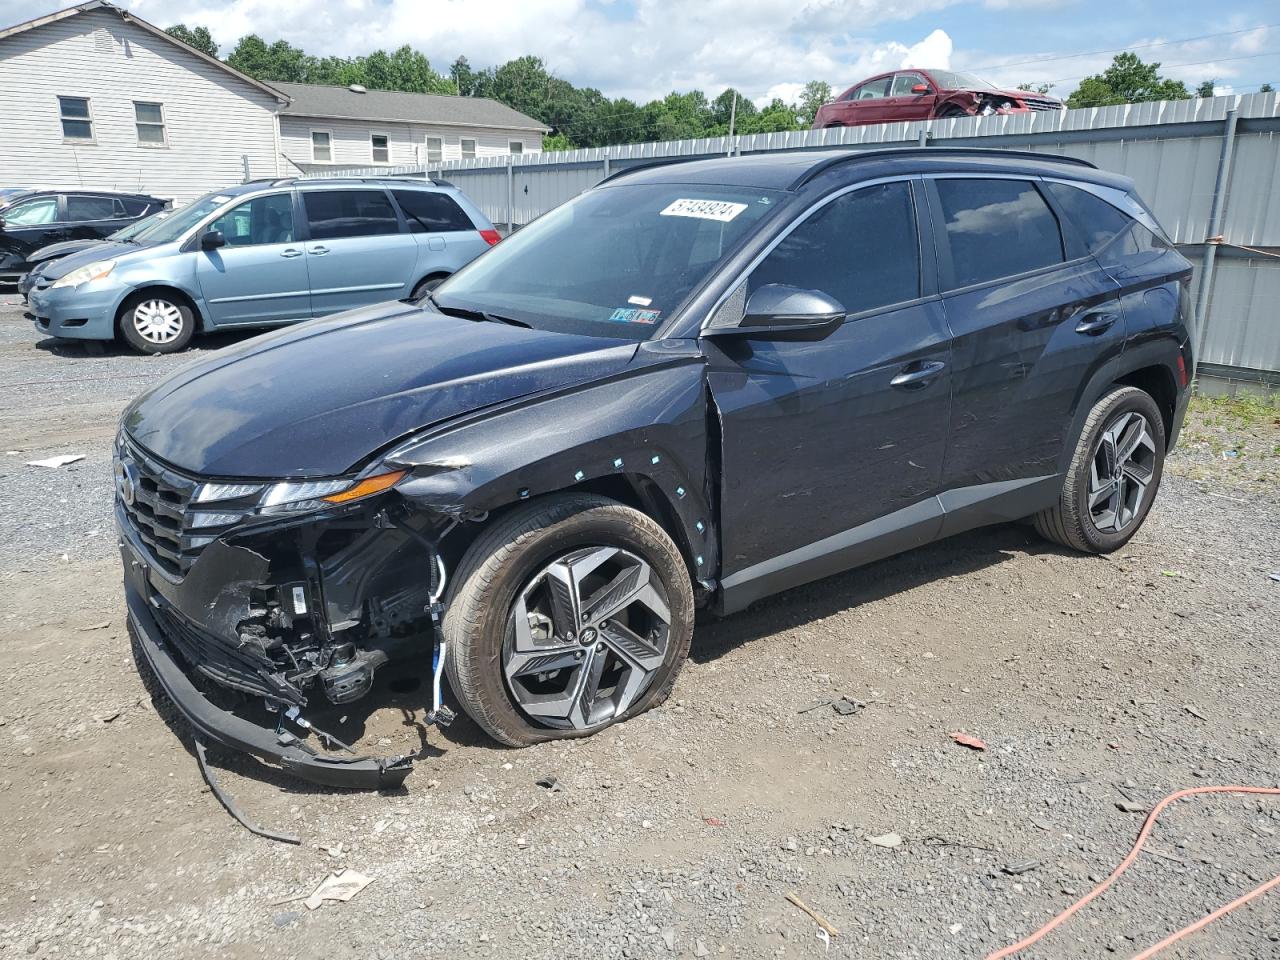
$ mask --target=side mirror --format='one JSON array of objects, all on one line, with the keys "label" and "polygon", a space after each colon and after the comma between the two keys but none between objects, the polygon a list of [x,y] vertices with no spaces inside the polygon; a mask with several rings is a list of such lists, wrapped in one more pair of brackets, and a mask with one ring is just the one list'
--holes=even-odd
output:
[{"label": "side mirror", "polygon": [[928,85],[923,83],[917,83],[910,89],[913,94],[921,95],[929,93],[930,89]]},{"label": "side mirror", "polygon": [[212,250],[220,248],[226,245],[226,241],[224,236],[221,231],[212,230],[205,233],[201,236],[200,245],[203,250]]},{"label": "side mirror", "polygon": [[702,330],[705,336],[733,336],[783,340],[787,339],[816,340],[824,338],[840,326],[846,315],[844,307],[835,299],[822,291],[802,289],[784,284],[768,284],[759,288],[747,299],[741,320],[734,325],[710,326]]}]

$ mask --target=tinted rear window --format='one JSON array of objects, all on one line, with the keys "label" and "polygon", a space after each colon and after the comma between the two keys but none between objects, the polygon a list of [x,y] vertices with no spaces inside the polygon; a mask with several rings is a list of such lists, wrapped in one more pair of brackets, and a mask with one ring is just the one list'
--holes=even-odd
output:
[{"label": "tinted rear window", "polygon": [[954,273],[953,286],[961,287],[1015,275],[1065,261],[1062,238],[1056,218],[1032,182],[1016,180],[939,179],[935,181],[939,193]]},{"label": "tinted rear window", "polygon": [[67,221],[85,221],[106,220],[115,218],[118,214],[115,199],[108,197],[100,197],[69,195],[67,199]]},{"label": "tinted rear window", "polygon": [[822,291],[836,298],[850,314],[911,300],[919,297],[920,267],[916,225],[910,189],[903,181],[864,188],[839,197],[825,205],[784,238],[750,275],[749,290],[768,284],[783,284]]},{"label": "tinted rear window", "polygon": [[399,232],[399,221],[389,199],[383,191],[371,190],[338,190],[334,191],[307,191],[302,193],[312,240],[392,234]]},{"label": "tinted rear window", "polygon": [[419,190],[393,190],[393,195],[403,211],[411,233],[431,232],[476,231],[476,227],[455,200],[446,194]]},{"label": "tinted rear window", "polygon": [[1134,221],[1127,215],[1106,201],[1082,189],[1062,183],[1048,182],[1047,187],[1063,210],[1090,252],[1096,253],[1128,228]]}]

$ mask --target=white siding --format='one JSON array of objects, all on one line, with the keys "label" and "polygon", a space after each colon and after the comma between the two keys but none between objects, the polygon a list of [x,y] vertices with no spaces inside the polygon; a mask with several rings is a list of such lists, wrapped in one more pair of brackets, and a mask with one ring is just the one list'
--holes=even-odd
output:
[{"label": "white siding", "polygon": [[[143,192],[182,203],[211,190],[243,181],[242,155],[248,155],[251,177],[280,176],[274,113],[278,103],[272,96],[178,47],[108,12],[90,11],[0,40],[0,184],[72,188],[76,187]],[[58,95],[89,98],[93,124],[93,143],[64,141],[59,116]],[[164,147],[139,146],[135,126],[134,100],[163,103],[167,143]]]},{"label": "white siding", "polygon": [[[390,148],[389,166],[427,163],[426,140],[427,136],[437,136],[443,139],[443,160],[461,159],[461,139],[476,139],[476,156],[507,155],[511,140],[523,141],[525,154],[541,153],[541,135],[536,131],[469,129],[463,127],[341,119],[327,119],[280,115],[281,150],[286,158],[300,165],[312,167],[311,130],[322,130],[331,133],[332,165],[340,167],[373,167],[370,136],[375,133],[388,135]],[[290,172],[297,173],[297,167],[292,167]]]}]

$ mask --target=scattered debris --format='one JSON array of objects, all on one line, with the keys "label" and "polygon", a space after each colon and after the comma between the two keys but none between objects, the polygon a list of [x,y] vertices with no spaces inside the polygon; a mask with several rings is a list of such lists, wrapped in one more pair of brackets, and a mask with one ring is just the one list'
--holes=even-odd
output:
[{"label": "scattered debris", "polygon": [[1276,582],[1280,582],[1280,571],[1274,571],[1269,574],[1270,579]]},{"label": "scattered debris", "polygon": [[539,778],[535,781],[535,785],[542,787],[552,792],[559,792],[563,789],[559,782],[557,776],[549,774]]},{"label": "scattered debris", "polygon": [[1178,572],[1170,570],[1162,570],[1161,573],[1162,576],[1172,578],[1177,578],[1181,576]]},{"label": "scattered debris", "polygon": [[1188,704],[1184,705],[1184,709],[1193,716],[1203,721],[1209,721],[1208,717],[1194,706],[1194,705]]},{"label": "scattered debris", "polygon": [[342,856],[344,849],[344,844],[340,842],[329,844],[318,844],[317,848],[326,853],[333,859],[337,859]]},{"label": "scattered debris", "polygon": [[1120,811],[1128,813],[1146,813],[1150,811],[1150,806],[1146,804],[1125,800],[1116,802],[1116,806]]},{"label": "scattered debris", "polygon": [[825,929],[819,928],[816,932],[816,937],[824,942],[824,952],[829,952],[831,943],[831,938],[829,933]]},{"label": "scattered debris", "polygon": [[304,905],[310,910],[318,909],[326,900],[348,902],[375,879],[348,868],[337,874],[329,874],[304,901]]},{"label": "scattered debris", "polygon": [[862,711],[867,705],[863,702],[847,696],[843,696],[832,702],[831,706],[836,714],[843,716],[848,716],[856,714]]},{"label": "scattered debris", "polygon": [[891,832],[886,834],[877,836],[869,836],[864,838],[867,842],[880,847],[887,848],[895,848],[901,845],[903,841],[901,836],[895,832]]},{"label": "scattered debris", "polygon": [[950,733],[952,740],[959,745],[967,747],[977,751],[985,751],[987,747],[986,743],[981,739],[973,735],[959,731],[955,731]]},{"label": "scattered debris", "polygon": [[88,632],[100,630],[110,627],[112,621],[108,620],[103,622],[76,628],[80,632]]},{"label": "scattered debris", "polygon": [[713,816],[711,817],[704,816],[702,819],[706,825],[714,827],[723,827],[726,825],[724,820]]},{"label": "scattered debris", "polygon": [[26,462],[28,466],[44,467],[56,469],[69,464],[85,459],[85,455],[61,455],[40,460]]},{"label": "scattered debris", "polygon": [[268,839],[291,844],[300,845],[301,839],[293,835],[273,831],[259,826],[248,819],[236,804],[233,798],[222,789],[215,777],[212,768],[207,761],[205,744],[197,737],[194,742],[199,768],[206,782],[215,796],[228,812],[250,832]]},{"label": "scattered debris", "polygon": [[1032,871],[1040,866],[1040,860],[1031,860],[1021,861],[1008,864],[1001,868],[1005,874],[1012,876],[1016,876]]},{"label": "scattered debris", "polygon": [[273,922],[276,927],[281,928],[285,927],[297,919],[301,914],[296,911],[284,911],[276,914],[273,918]]},{"label": "scattered debris", "polygon": [[[956,841],[952,841],[940,836],[931,835],[921,838],[921,842],[928,846],[944,846],[983,851],[988,852],[994,852],[994,848],[987,846],[971,844]],[[1042,829],[1049,829],[1047,826]]]},{"label": "scattered debris", "polygon": [[838,936],[838,930],[827,920],[793,893],[787,893],[784,898],[812,918],[830,937]]},{"label": "scattered debris", "polygon": [[710,952],[705,943],[702,939],[695,939],[694,956],[700,958],[709,956]]},{"label": "scattered debris", "polygon": [[674,928],[668,927],[662,930],[661,935],[663,941],[666,948],[670,953],[675,951],[676,932]]}]

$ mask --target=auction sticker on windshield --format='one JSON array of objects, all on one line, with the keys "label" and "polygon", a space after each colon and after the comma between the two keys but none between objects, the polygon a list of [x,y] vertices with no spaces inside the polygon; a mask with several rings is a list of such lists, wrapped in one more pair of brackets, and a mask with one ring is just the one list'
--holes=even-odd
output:
[{"label": "auction sticker on windshield", "polygon": [[747,204],[741,203],[702,199],[682,198],[674,201],[659,213],[663,216],[678,216],[727,222],[731,221],[747,208]]}]

